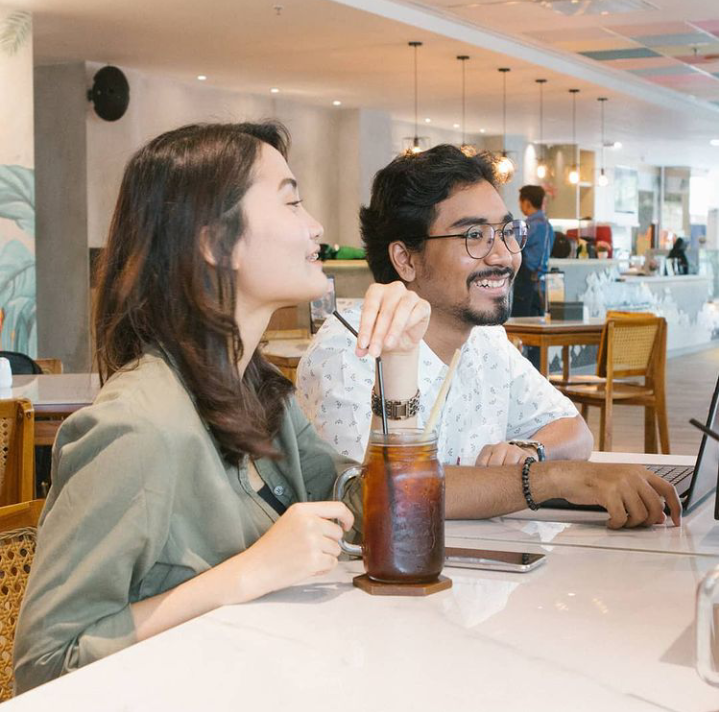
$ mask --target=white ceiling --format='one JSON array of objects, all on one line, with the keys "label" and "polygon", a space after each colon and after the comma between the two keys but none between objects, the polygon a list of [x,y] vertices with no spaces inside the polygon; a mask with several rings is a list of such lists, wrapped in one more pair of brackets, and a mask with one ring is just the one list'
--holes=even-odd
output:
[{"label": "white ceiling", "polygon": [[[78,60],[104,62],[196,83],[196,74],[208,74],[208,84],[256,93],[267,93],[273,85],[281,88],[283,95],[328,106],[338,98],[344,107],[363,106],[387,110],[400,119],[412,120],[412,54],[406,42],[418,39],[426,44],[419,50],[421,119],[431,117],[434,124],[449,128],[460,119],[460,67],[455,55],[467,53],[467,130],[471,133],[485,127],[488,134],[501,132],[501,79],[496,68],[508,65],[508,132],[538,138],[538,92],[534,79],[548,78],[545,93],[545,140],[559,142],[571,140],[571,100],[567,89],[578,86],[578,139],[588,147],[598,145],[599,110],[597,96],[607,96],[607,139],[623,141],[626,157],[656,163],[719,167],[719,149],[709,148],[709,138],[719,138],[719,110],[674,92],[552,48],[519,36],[521,32],[578,28],[596,25],[598,16],[565,17],[528,1],[493,6],[492,0],[475,0],[476,7],[450,8],[463,0],[427,0],[423,5],[377,0],[209,0],[103,0],[14,0],[14,5],[34,12],[36,63]],[[621,16],[621,23],[653,21],[701,16],[719,19],[718,0],[650,0],[660,8],[648,21],[645,13]],[[280,15],[272,7],[284,5]]]}]

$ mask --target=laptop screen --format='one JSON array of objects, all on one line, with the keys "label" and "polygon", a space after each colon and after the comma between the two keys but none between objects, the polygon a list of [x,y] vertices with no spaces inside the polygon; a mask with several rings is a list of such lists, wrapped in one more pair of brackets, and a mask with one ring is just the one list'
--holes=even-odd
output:
[{"label": "laptop screen", "polygon": [[[708,436],[703,435],[697,459],[697,469],[692,486],[688,493],[686,511],[690,511],[709,494],[717,489],[719,472],[719,442]],[[715,431],[719,431],[719,379],[714,390],[706,425]],[[719,518],[719,504],[715,512],[715,518]]]}]

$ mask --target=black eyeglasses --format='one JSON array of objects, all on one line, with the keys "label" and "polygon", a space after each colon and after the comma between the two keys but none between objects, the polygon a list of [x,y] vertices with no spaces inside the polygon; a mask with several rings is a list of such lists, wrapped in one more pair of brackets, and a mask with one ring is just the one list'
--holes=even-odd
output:
[{"label": "black eyeglasses", "polygon": [[491,253],[494,245],[495,237],[498,231],[502,240],[510,253],[519,253],[526,246],[528,234],[528,224],[522,220],[513,220],[505,223],[500,223],[493,225],[488,223],[470,226],[465,232],[461,233],[441,235],[429,235],[424,239],[464,238],[467,252],[469,256],[475,259],[482,259]]}]

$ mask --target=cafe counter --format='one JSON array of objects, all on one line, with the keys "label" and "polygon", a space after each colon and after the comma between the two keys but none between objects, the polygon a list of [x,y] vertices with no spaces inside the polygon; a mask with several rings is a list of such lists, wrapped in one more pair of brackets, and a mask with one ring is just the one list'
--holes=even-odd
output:
[{"label": "cafe counter", "polygon": [[713,302],[713,280],[707,275],[664,276],[621,275],[618,260],[604,260],[550,259],[548,268],[560,270],[564,275],[564,301],[583,301],[589,317],[604,318],[608,310],[647,311],[665,317],[668,325],[668,352],[674,352],[706,346],[719,336],[719,306]]}]

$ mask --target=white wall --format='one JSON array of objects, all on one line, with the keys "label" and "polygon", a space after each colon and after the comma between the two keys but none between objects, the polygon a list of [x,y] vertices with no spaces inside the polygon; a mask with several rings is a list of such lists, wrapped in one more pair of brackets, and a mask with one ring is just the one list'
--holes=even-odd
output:
[{"label": "white wall", "polygon": [[[88,228],[88,242],[91,247],[103,247],[106,238],[124,167],[131,154],[147,141],[165,131],[193,122],[230,122],[276,118],[285,123],[291,132],[293,141],[289,164],[297,177],[306,207],[325,227],[327,242],[343,241],[339,233],[338,196],[338,151],[340,112],[333,107],[325,108],[301,104],[278,97],[263,97],[221,90],[201,83],[187,84],[124,69],[130,85],[130,104],[126,115],[117,122],[105,122],[88,110],[87,127]],[[91,85],[93,75],[102,65],[87,63],[87,85]]]},{"label": "white wall", "polygon": [[359,230],[358,207],[369,203],[371,195],[371,186],[375,173],[389,163],[395,155],[392,145],[392,126],[389,114],[381,111],[362,109],[346,109],[340,113],[339,148],[336,162],[337,176],[339,233],[344,244],[361,246],[361,239]]}]

